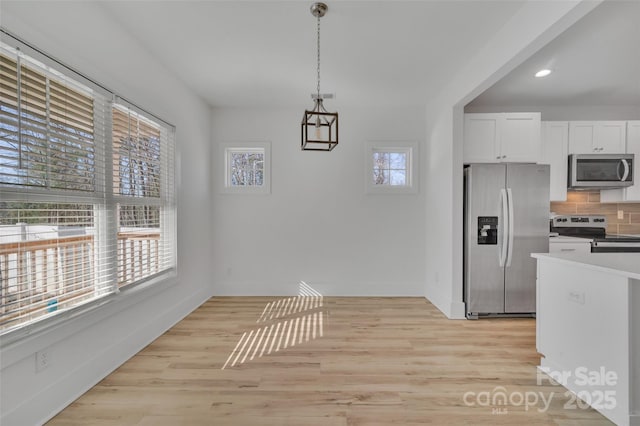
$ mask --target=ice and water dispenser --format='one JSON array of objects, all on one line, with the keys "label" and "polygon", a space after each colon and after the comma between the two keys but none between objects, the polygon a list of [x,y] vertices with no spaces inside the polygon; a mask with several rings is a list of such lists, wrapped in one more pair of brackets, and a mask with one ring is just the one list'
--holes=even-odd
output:
[{"label": "ice and water dispenser", "polygon": [[477,245],[497,245],[497,240],[498,218],[497,216],[478,216],[477,239]]}]

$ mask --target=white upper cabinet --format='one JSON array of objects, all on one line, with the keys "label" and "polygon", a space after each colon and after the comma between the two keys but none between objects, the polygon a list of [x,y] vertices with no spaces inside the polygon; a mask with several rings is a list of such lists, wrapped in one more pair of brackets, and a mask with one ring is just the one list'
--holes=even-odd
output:
[{"label": "white upper cabinet", "polygon": [[500,134],[501,114],[490,114],[475,113],[471,114],[465,114],[464,123],[464,132],[463,157],[464,163],[479,162],[495,162],[500,161]]},{"label": "white upper cabinet", "polygon": [[535,163],[539,161],[541,153],[540,128],[540,113],[465,113],[464,128],[463,163],[524,162],[530,162]]},{"label": "white upper cabinet", "polygon": [[542,136],[541,163],[550,165],[550,201],[566,201],[567,197],[568,149],[568,145],[569,123],[565,121],[542,121]]},{"label": "white upper cabinet", "polygon": [[623,189],[605,190],[601,190],[601,202],[640,202],[640,173],[638,169],[640,158],[640,121],[628,121],[626,135],[626,153],[635,155],[633,167],[634,179],[634,185]]},{"label": "white upper cabinet", "polygon": [[541,113],[506,113],[504,116],[501,143],[501,153],[503,161],[514,162],[539,162],[541,154]]},{"label": "white upper cabinet", "polygon": [[625,153],[626,139],[626,121],[572,121],[569,125],[569,154]]}]

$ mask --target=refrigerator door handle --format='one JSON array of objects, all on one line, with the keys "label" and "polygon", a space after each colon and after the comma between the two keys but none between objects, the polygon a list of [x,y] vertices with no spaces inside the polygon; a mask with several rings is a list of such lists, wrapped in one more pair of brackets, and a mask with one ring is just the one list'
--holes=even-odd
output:
[{"label": "refrigerator door handle", "polygon": [[514,231],[514,211],[513,196],[511,188],[507,188],[508,211],[508,215],[509,219],[508,222],[508,248],[506,262],[506,266],[510,268],[513,255]]},{"label": "refrigerator door handle", "polygon": [[509,229],[508,224],[508,209],[507,192],[503,187],[500,191],[500,197],[502,209],[502,215],[503,229],[502,242],[501,246],[499,250],[499,266],[504,268],[505,264],[507,255],[507,238]]}]

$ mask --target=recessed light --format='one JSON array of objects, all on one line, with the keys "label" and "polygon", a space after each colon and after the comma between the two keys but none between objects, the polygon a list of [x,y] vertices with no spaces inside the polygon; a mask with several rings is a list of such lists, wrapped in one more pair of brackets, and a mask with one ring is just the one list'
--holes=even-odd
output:
[{"label": "recessed light", "polygon": [[552,71],[549,69],[543,69],[536,72],[535,77],[539,78],[548,76]]}]

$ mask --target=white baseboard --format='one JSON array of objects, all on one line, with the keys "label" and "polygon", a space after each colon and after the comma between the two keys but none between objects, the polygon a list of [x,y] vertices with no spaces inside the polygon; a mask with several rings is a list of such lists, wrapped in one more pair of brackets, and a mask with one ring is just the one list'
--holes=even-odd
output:
[{"label": "white baseboard", "polygon": [[461,301],[451,301],[450,316],[447,318],[452,319],[466,319],[466,310],[465,303]]},{"label": "white baseboard", "polygon": [[[424,297],[424,282],[356,282],[352,281],[344,282],[317,282],[309,281],[305,283],[323,296],[350,297]],[[214,286],[214,296],[283,296],[298,295],[300,290],[300,282],[293,281],[289,282],[273,281],[219,281]]]}]

